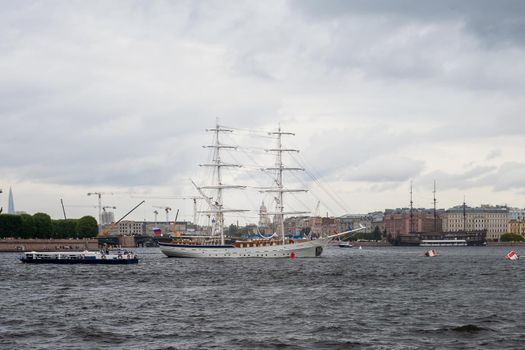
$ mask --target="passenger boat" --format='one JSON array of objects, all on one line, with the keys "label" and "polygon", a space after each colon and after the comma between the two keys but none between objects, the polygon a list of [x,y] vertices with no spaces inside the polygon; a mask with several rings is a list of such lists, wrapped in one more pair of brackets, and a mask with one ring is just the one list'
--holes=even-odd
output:
[{"label": "passenger boat", "polygon": [[420,246],[424,247],[441,246],[466,246],[468,245],[466,240],[458,239],[448,239],[450,240],[443,239],[439,239],[437,240],[421,240],[420,245]]},{"label": "passenger boat", "polygon": [[[308,238],[294,239],[285,233],[284,226],[284,215],[291,215],[304,214],[304,212],[290,211],[284,211],[284,193],[305,192],[306,190],[285,188],[283,184],[283,171],[305,170],[301,168],[286,167],[283,163],[283,153],[299,151],[282,147],[282,136],[295,134],[282,131],[280,127],[269,134],[276,137],[277,147],[265,150],[276,154],[277,161],[274,167],[263,169],[267,171],[274,171],[274,186],[267,188],[260,192],[275,193],[275,198],[277,210],[267,215],[274,215],[277,221],[277,231],[269,238],[257,240],[241,241],[226,243],[224,231],[224,214],[247,211],[242,209],[228,209],[223,206],[223,189],[241,189],[247,187],[240,185],[229,185],[222,183],[222,173],[225,167],[240,167],[236,164],[231,164],[223,162],[220,152],[225,149],[234,149],[238,147],[220,142],[220,134],[234,131],[218,125],[214,128],[206,130],[214,133],[214,145],[204,146],[213,149],[213,158],[210,164],[201,165],[214,168],[214,183],[210,186],[198,186],[192,181],[194,186],[208,206],[210,210],[200,212],[214,218],[210,236],[204,237],[195,236],[184,239],[178,238],[170,242],[159,242],[159,247],[162,253],[169,257],[216,258],[284,258],[319,257],[327,245],[336,238],[343,237],[350,233],[364,229],[364,227],[313,239]],[[217,191],[212,198],[204,192],[205,189]]]},{"label": "passenger boat", "polygon": [[39,252],[33,251],[24,253],[20,259],[23,263],[44,264],[137,264],[139,260],[138,256],[131,251],[125,250],[120,250],[116,252],[105,252],[101,251],[97,252],[90,251],[74,252]]}]

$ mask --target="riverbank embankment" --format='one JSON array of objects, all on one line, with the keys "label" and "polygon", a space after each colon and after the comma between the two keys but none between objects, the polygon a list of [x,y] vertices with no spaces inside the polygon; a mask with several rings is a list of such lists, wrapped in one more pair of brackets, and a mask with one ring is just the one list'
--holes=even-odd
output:
[{"label": "riverbank embankment", "polygon": [[12,252],[35,251],[69,251],[98,250],[98,239],[19,239],[7,238],[5,239],[0,239],[0,252]]}]

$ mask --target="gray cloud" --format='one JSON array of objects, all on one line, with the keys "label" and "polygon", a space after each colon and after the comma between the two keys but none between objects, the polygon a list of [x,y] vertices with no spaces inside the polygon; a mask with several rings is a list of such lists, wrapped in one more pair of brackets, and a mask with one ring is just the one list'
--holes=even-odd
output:
[{"label": "gray cloud", "polygon": [[[241,128],[273,128],[280,122],[298,134],[296,146],[304,151],[302,155],[323,180],[345,182],[347,187],[360,186],[379,192],[393,191],[410,177],[442,178],[449,188],[487,186],[493,191],[521,188],[519,155],[514,150],[525,131],[523,94],[525,65],[523,45],[523,4],[516,2],[476,2],[302,1],[278,2],[272,6],[251,2],[104,2],[31,1],[21,4],[3,1],[0,16],[0,120],[3,134],[0,140],[0,180],[74,186],[149,187],[179,188],[177,180],[195,175],[206,154],[200,146],[210,141],[203,130],[213,125],[217,116],[225,124]],[[472,173],[448,171],[446,151],[437,152],[452,145],[470,150],[472,166],[484,164]],[[252,146],[250,137],[242,142]]]},{"label": "gray cloud", "polygon": [[425,183],[429,189],[433,180],[437,180],[440,188],[445,190],[454,189],[469,189],[487,187],[495,191],[521,190],[525,189],[525,163],[519,162],[506,162],[498,166],[476,166],[462,172],[454,173],[442,171],[431,172],[420,178],[420,182]]},{"label": "gray cloud", "polygon": [[381,17],[396,17],[402,20],[421,22],[452,21],[459,21],[464,23],[467,29],[476,35],[481,40],[491,45],[512,44],[525,44],[525,4],[519,0],[492,1],[488,0],[474,0],[456,1],[452,0],[438,1],[421,1],[403,0],[399,1],[377,0],[330,0],[321,2],[312,0],[292,1],[293,8],[302,10],[309,18],[328,19],[361,15]]},{"label": "gray cloud", "polygon": [[489,174],[478,181],[478,186],[492,186],[495,191],[506,191],[510,189],[517,189],[521,190],[525,189],[525,163],[519,162],[507,162],[502,164],[496,172]]},{"label": "gray cloud", "polygon": [[441,170],[431,172],[420,178],[420,183],[425,184],[427,188],[431,188],[434,180],[439,184],[439,188],[444,190],[455,189],[468,189],[484,185],[486,184],[485,179],[493,172],[497,170],[497,167],[493,166],[475,166],[470,169],[460,172],[448,172]]},{"label": "gray cloud", "polygon": [[371,159],[353,168],[347,170],[346,174],[342,177],[346,180],[353,181],[361,181],[381,183],[397,183],[404,182],[419,175],[424,169],[424,161],[410,159],[406,157],[389,155],[387,156],[382,156]]},{"label": "gray cloud", "polygon": [[525,66],[522,59],[525,34],[525,5],[519,1],[508,1],[504,6],[500,2],[486,1],[447,1],[443,2],[427,1],[329,1],[325,2],[309,1],[292,1],[291,6],[294,10],[299,9],[309,24],[312,20],[327,31],[325,40],[318,42],[318,50],[312,50],[313,60],[325,63],[327,71],[336,70],[339,75],[343,72],[351,72],[381,81],[387,79],[402,80],[420,84],[422,89],[438,84],[455,86],[473,90],[482,89],[508,91],[523,90],[525,86],[518,72],[525,72]]},{"label": "gray cloud", "polygon": [[502,154],[502,151],[499,149],[494,149],[486,156],[486,160],[491,160],[499,158]]}]

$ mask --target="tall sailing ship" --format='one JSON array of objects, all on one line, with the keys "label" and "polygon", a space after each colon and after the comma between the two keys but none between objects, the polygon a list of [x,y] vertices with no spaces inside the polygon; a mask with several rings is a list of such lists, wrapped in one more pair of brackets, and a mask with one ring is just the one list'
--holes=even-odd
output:
[{"label": "tall sailing ship", "polygon": [[[233,130],[222,127],[217,123],[216,127],[206,130],[214,133],[214,144],[206,147],[213,148],[213,158],[210,164],[203,164],[203,166],[214,168],[214,185],[199,187],[192,181],[197,190],[209,206],[209,210],[201,212],[215,217],[212,227],[210,236],[200,236],[177,238],[168,243],[158,243],[161,250],[167,257],[224,258],[282,258],[319,257],[325,248],[333,239],[350,234],[363,228],[338,233],[314,239],[305,238],[301,239],[287,237],[284,228],[284,219],[285,215],[299,214],[303,212],[285,211],[284,200],[285,193],[306,191],[301,189],[288,189],[283,186],[283,175],[284,171],[305,170],[301,168],[284,167],[283,162],[283,154],[289,152],[299,152],[295,149],[283,148],[282,141],[282,135],[295,135],[291,133],[282,131],[280,126],[277,131],[269,133],[277,138],[277,147],[266,150],[275,154],[277,159],[276,166],[265,170],[276,171],[275,186],[263,191],[276,194],[277,212],[267,214],[275,215],[278,230],[269,238],[253,240],[240,240],[230,243],[225,242],[224,224],[224,213],[244,212],[248,210],[225,208],[223,202],[223,189],[241,189],[247,186],[223,184],[222,179],[223,167],[239,167],[239,165],[222,162],[221,151],[227,149],[234,149],[238,146],[227,145],[220,142],[220,134],[232,132]],[[215,197],[211,198],[204,193],[205,189],[217,191]]]}]

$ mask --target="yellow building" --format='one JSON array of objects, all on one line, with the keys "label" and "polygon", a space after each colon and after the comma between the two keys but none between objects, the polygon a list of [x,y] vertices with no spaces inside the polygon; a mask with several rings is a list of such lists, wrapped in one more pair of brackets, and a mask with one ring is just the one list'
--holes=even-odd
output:
[{"label": "yellow building", "polygon": [[460,205],[446,210],[446,216],[443,221],[443,232],[466,231],[487,230],[487,240],[494,241],[499,241],[500,237],[507,232],[509,220],[509,209],[505,206],[501,206],[481,205],[480,207],[474,208],[464,205]]},{"label": "yellow building", "polygon": [[508,232],[511,233],[520,235],[525,237],[525,221],[523,220],[510,220],[508,224]]}]

